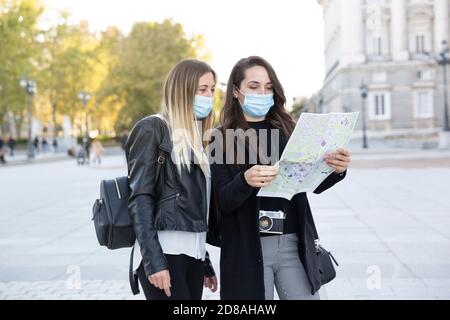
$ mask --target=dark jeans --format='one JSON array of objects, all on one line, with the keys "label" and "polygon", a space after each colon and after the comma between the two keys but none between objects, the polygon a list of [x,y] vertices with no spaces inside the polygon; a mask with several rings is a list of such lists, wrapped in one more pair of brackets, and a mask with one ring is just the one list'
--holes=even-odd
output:
[{"label": "dark jeans", "polygon": [[141,263],[137,270],[138,278],[147,300],[201,300],[203,291],[204,275],[204,268],[203,261],[195,259],[186,255],[169,255],[165,254],[169,266],[169,270],[171,279],[171,298],[167,297],[164,291],[151,284],[145,274],[143,263]]}]

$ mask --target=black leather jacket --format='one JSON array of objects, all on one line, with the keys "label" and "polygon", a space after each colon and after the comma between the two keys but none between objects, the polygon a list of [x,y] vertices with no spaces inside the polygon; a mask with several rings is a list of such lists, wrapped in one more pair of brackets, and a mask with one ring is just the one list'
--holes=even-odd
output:
[{"label": "black leather jacket", "polygon": [[[200,167],[191,160],[190,171],[183,167],[181,176],[171,158],[172,145],[171,136],[165,121],[155,114],[139,120],[133,128],[125,144],[130,190],[130,197],[128,207],[133,222],[137,240],[141,248],[144,269],[147,276],[169,268],[156,234],[158,230],[171,230],[193,232],[208,232],[207,242],[213,245],[218,245],[216,228],[218,219],[218,213],[213,190],[211,192],[209,223],[206,221],[207,211],[206,184],[205,177]],[[208,254],[205,263],[205,275],[210,276],[215,275]]]}]

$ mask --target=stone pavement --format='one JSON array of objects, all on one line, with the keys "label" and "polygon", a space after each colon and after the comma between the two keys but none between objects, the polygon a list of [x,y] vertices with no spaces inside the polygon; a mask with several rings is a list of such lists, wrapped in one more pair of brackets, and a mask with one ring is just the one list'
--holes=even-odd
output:
[{"label": "stone pavement", "polygon": [[7,163],[3,165],[1,165],[0,169],[3,168],[17,165],[30,164],[48,162],[52,162],[62,160],[66,160],[70,158],[66,152],[45,152],[37,153],[33,159],[28,159],[27,154],[25,150],[20,150],[15,152],[14,156],[10,156],[8,152],[5,156]]},{"label": "stone pavement", "polygon": [[[27,150],[22,148],[14,151],[14,156],[10,155],[8,147],[6,150],[5,158],[8,164],[4,165],[0,165],[0,168],[11,167],[11,166],[22,165],[36,164],[48,162],[54,162],[56,161],[73,159],[67,153],[67,151],[59,151],[55,152],[51,149],[46,152],[41,151],[35,153],[35,157],[32,159],[28,159]],[[121,154],[122,152],[121,148],[117,146],[109,146],[104,148],[104,156]]]},{"label": "stone pavement", "polygon": [[[309,198],[323,245],[332,251],[339,263],[337,278],[320,291],[322,299],[450,299],[450,206],[448,181],[450,177],[450,153],[429,150],[415,152],[406,150],[383,152],[356,150],[352,154],[352,168],[345,180],[321,195],[310,194]],[[101,166],[77,166],[74,159],[49,163],[0,168],[0,299],[143,299],[143,294],[132,296],[128,283],[128,270],[129,248],[111,251],[98,245],[91,219],[91,207],[99,192],[99,180],[126,174],[124,156],[107,156]],[[217,248],[208,247],[217,272],[219,252]],[[218,299],[218,294],[205,289],[203,299]],[[421,165],[408,165],[414,161]]]}]

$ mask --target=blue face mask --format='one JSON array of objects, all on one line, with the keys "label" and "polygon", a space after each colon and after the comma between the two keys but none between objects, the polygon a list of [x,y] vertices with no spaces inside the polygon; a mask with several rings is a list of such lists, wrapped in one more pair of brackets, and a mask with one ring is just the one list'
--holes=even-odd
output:
[{"label": "blue face mask", "polygon": [[246,94],[245,97],[244,102],[242,106],[244,113],[250,116],[257,117],[261,117],[266,116],[274,104],[273,93],[265,95],[255,94]]},{"label": "blue face mask", "polygon": [[214,97],[208,97],[204,96],[196,95],[194,101],[194,112],[196,119],[203,119],[209,116],[213,108],[213,105]]}]

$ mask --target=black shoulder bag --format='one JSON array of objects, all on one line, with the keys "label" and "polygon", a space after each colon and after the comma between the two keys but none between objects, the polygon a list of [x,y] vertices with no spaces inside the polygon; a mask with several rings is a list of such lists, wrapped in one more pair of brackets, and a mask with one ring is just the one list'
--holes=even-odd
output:
[{"label": "black shoulder bag", "polygon": [[316,253],[318,257],[319,261],[319,271],[321,279],[321,284],[324,285],[332,281],[336,276],[336,271],[334,267],[333,262],[338,266],[339,265],[330,251],[326,250],[320,243],[320,239],[316,239],[315,242]]},{"label": "black shoulder bag", "polygon": [[312,220],[312,225],[315,238],[314,242],[316,254],[318,258],[319,271],[321,280],[321,285],[324,285],[332,281],[336,276],[336,271],[334,267],[333,262],[338,266],[339,265],[334,257],[331,252],[327,250],[321,245],[317,230],[313,221]]}]

